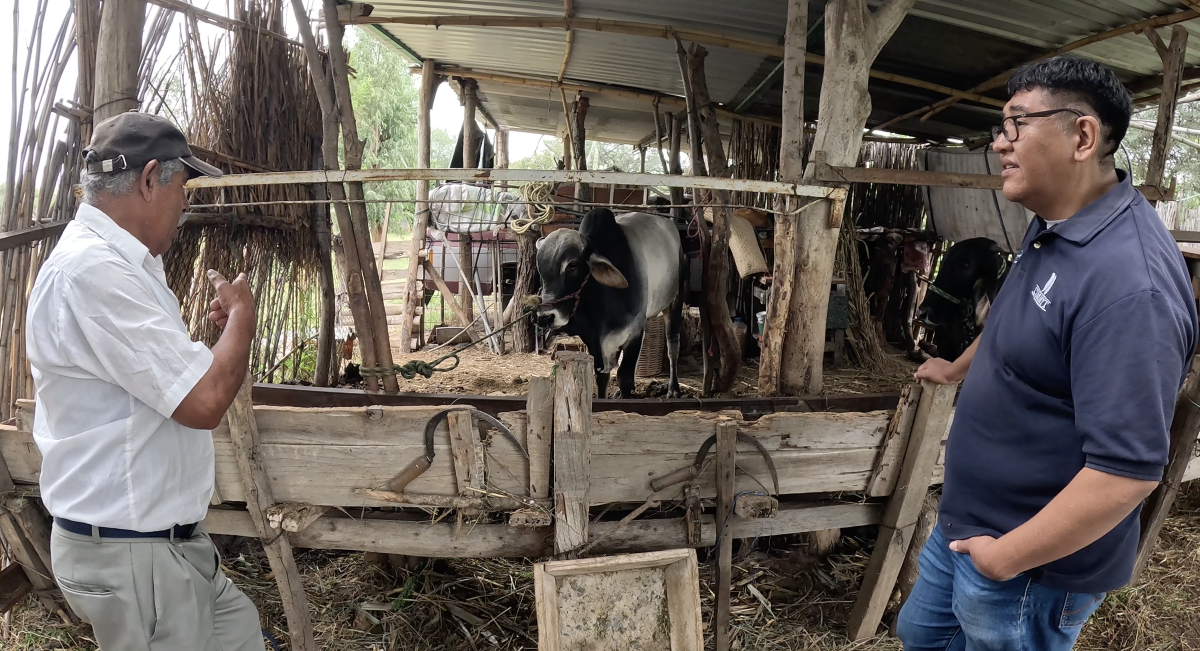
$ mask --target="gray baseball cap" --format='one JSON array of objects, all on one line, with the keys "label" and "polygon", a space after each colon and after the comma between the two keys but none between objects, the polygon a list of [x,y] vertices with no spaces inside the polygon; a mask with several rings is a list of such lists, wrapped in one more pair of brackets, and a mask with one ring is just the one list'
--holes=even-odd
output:
[{"label": "gray baseball cap", "polygon": [[108,118],[95,126],[90,144],[84,152],[87,170],[93,173],[111,173],[142,168],[152,160],[164,161],[180,158],[187,168],[189,179],[199,176],[222,177],[221,170],[194,157],[183,133],[168,120],[160,116],[135,111],[131,111]]}]

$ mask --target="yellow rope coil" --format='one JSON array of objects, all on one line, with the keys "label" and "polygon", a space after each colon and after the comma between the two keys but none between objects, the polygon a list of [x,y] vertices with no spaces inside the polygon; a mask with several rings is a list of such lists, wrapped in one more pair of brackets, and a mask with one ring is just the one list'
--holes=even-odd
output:
[{"label": "yellow rope coil", "polygon": [[554,210],[552,197],[555,185],[553,182],[544,181],[540,182],[530,182],[523,185],[520,192],[523,201],[528,205],[530,217],[522,217],[514,218],[510,223],[511,230],[515,233],[522,234],[535,227],[550,223],[554,214]]}]

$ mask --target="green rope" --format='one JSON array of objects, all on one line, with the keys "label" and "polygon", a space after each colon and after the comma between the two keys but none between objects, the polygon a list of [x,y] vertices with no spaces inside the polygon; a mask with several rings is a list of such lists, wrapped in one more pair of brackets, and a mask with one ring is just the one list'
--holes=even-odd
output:
[{"label": "green rope", "polygon": [[[402,366],[393,364],[391,368],[381,367],[360,367],[359,372],[364,377],[391,375],[399,375],[407,380],[412,380],[419,374],[427,379],[431,378],[434,373],[451,371],[457,368],[461,360],[458,355],[464,351],[500,334],[517,325],[534,314],[536,310],[527,307],[522,315],[507,325],[476,341],[462,344],[443,356],[430,362],[419,360],[411,360]],[[453,360],[453,364],[447,367],[441,365],[448,360]]]}]

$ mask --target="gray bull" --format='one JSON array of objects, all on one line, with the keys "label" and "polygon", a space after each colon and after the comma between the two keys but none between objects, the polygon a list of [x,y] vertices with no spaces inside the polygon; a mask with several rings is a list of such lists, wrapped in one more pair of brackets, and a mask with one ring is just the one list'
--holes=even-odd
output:
[{"label": "gray bull", "polygon": [[580,337],[594,359],[599,397],[605,397],[610,373],[624,352],[617,375],[621,398],[633,397],[635,369],[647,320],[660,312],[664,312],[670,370],[668,397],[679,397],[678,353],[687,267],[678,230],[670,217],[638,212],[615,215],[606,208],[595,208],[584,217],[579,230],[558,229],[538,242],[537,265],[542,287],[539,324]]}]

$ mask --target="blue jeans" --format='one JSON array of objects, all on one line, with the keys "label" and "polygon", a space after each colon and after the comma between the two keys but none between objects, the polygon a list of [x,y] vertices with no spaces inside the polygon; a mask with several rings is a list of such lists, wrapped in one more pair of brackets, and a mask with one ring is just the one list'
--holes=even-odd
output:
[{"label": "blue jeans", "polygon": [[898,618],[896,633],[907,651],[1069,651],[1074,645],[1083,625],[1104,599],[1105,593],[1091,594],[1070,592],[1050,588],[1034,582],[1025,574],[1004,582],[990,580],[978,571],[969,555],[950,551],[947,540],[936,527],[919,556],[920,575]]}]

